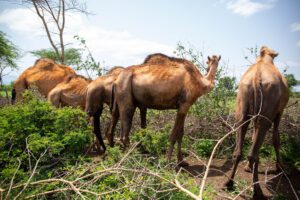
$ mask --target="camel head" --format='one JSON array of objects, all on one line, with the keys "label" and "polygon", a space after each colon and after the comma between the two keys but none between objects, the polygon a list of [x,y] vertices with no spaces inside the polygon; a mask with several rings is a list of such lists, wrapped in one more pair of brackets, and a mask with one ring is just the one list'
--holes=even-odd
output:
[{"label": "camel head", "polygon": [[213,68],[211,67],[217,68],[219,62],[221,58],[220,54],[219,56],[213,55],[212,57],[208,56],[208,59],[206,63],[207,65],[207,73]]},{"label": "camel head", "polygon": [[273,59],[278,56],[278,53],[270,48],[269,48],[266,46],[262,46],[260,50],[260,57],[262,58],[267,55],[268,55]]}]

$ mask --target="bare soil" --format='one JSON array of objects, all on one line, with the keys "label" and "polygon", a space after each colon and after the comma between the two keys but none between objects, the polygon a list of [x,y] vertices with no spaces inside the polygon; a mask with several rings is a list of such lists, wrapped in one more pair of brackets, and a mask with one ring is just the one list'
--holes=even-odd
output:
[{"label": "bare soil", "polygon": [[[236,175],[235,180],[235,190],[230,192],[223,189],[223,185],[226,181],[232,166],[232,161],[227,159],[214,159],[210,170],[208,175],[207,184],[213,187],[216,191],[215,200],[228,199],[227,197],[233,198],[239,194],[239,192],[244,191],[237,199],[245,200],[246,199],[251,199],[251,195],[252,187],[250,187],[252,182],[252,173],[244,171],[244,167],[246,166],[247,162],[243,161],[239,164]],[[260,184],[264,194],[268,199],[272,199],[276,196],[277,197],[280,195],[283,199],[292,200],[296,199],[296,198],[291,187],[292,183],[295,191],[298,191],[298,195],[299,197],[300,185],[300,172],[296,169],[283,169],[291,182],[290,184],[288,180],[283,173],[277,172],[275,170],[275,162],[270,162],[268,163],[260,163],[259,168],[259,179],[261,182]],[[201,160],[193,158],[187,158],[186,160],[189,164],[189,166],[185,167],[186,172],[193,176],[199,180],[199,185],[204,173],[206,160]]]}]

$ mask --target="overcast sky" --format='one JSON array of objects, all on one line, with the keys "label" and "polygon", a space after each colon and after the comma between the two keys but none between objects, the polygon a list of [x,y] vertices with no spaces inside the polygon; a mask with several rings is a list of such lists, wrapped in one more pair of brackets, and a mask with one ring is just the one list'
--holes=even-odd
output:
[{"label": "overcast sky", "polygon": [[[87,16],[76,13],[70,13],[67,18],[67,26],[65,32],[65,39],[69,46],[76,46],[77,42],[73,38],[74,34],[85,38],[92,53],[97,60],[104,61],[106,66],[120,65],[125,66],[141,63],[148,54],[160,52],[172,55],[179,41],[187,45],[191,45],[195,48],[202,51],[206,55],[218,54],[222,55],[222,60],[228,63],[228,75],[239,77],[246,71],[248,62],[244,58],[248,53],[247,48],[266,45],[279,52],[276,64],[281,71],[288,65],[288,73],[294,73],[296,78],[300,80],[300,0],[294,0],[171,0],[101,0],[93,1],[86,1],[88,11],[94,14]],[[0,0],[0,30],[6,33],[11,41],[21,48],[24,55],[18,62],[20,70],[12,73],[4,79],[6,83],[15,79],[25,69],[33,64],[36,58],[26,52],[43,48],[49,48],[50,46],[40,22],[34,12],[28,8]]]}]

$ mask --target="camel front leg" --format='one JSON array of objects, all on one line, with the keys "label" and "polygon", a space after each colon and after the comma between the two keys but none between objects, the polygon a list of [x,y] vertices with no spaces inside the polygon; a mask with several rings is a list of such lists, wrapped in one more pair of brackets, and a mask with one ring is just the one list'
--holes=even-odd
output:
[{"label": "camel front leg", "polygon": [[140,109],[140,113],[141,123],[141,128],[145,129],[147,125],[146,118],[147,112],[147,108],[143,107],[138,108]]},{"label": "camel front leg", "polygon": [[[178,163],[182,165],[186,165],[187,164],[183,162],[182,163],[183,159],[181,148],[182,139],[184,132],[184,124],[186,116],[187,110],[188,112],[188,108],[187,106],[185,107],[181,107],[178,111],[175,121],[175,123],[170,136],[170,145],[167,157],[169,162],[171,161],[171,159],[175,143],[177,142],[178,146],[177,153],[177,157]],[[186,109],[183,109],[184,108]]]}]

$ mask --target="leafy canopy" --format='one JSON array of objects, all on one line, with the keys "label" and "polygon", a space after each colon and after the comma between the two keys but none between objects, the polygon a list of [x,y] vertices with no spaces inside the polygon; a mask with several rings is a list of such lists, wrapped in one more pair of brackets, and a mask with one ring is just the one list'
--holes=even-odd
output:
[{"label": "leafy canopy", "polygon": [[3,73],[4,70],[8,68],[15,69],[17,69],[17,65],[15,62],[15,61],[20,55],[18,48],[9,40],[7,39],[6,34],[1,31],[0,32],[0,79],[2,79]]},{"label": "leafy canopy", "polygon": [[[69,65],[76,65],[81,62],[81,54],[79,49],[73,48],[68,48],[70,49],[66,49],[64,53],[64,64]],[[53,60],[56,62],[61,63],[61,59],[53,49],[41,49],[39,50],[31,51],[30,53],[35,56],[39,58],[48,58]]]}]

